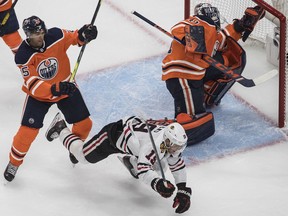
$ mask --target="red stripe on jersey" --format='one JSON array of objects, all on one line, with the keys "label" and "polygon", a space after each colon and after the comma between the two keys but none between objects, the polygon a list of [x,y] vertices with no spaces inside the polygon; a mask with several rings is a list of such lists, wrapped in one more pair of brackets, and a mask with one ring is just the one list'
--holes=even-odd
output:
[{"label": "red stripe on jersey", "polygon": [[176,171],[181,168],[185,167],[184,160],[182,160],[182,159],[178,161],[175,165],[171,166],[169,164],[169,167],[171,171],[171,172]]}]

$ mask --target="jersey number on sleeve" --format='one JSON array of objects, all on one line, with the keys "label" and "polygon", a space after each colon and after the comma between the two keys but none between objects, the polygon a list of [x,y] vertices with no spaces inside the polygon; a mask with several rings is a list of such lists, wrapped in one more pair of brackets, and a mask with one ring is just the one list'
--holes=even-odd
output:
[{"label": "jersey number on sleeve", "polygon": [[21,72],[24,78],[25,77],[29,76],[29,74],[30,74],[27,66],[25,66],[21,68]]}]

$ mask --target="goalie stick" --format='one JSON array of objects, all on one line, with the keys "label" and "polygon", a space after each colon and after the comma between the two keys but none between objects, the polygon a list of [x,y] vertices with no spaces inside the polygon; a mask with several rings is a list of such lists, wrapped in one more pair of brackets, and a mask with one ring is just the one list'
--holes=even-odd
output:
[{"label": "goalie stick", "polygon": [[[81,48],[80,52],[78,56],[77,60],[72,73],[69,81],[72,82],[73,82],[75,77],[81,60],[85,49],[86,48],[86,44],[84,44]],[[92,19],[90,24],[92,24],[93,25],[96,19],[96,17],[100,8],[102,1],[103,0],[99,0],[96,8]]]},{"label": "goalie stick", "polygon": [[0,24],[0,29],[6,24],[10,16],[10,11],[14,8],[18,1],[19,0],[15,0],[12,5],[10,9],[9,8],[6,14]]},{"label": "goalie stick", "polygon": [[[213,67],[219,70],[232,80],[234,80],[242,85],[246,87],[252,87],[260,84],[272,78],[278,74],[278,71],[275,69],[268,72],[264,74],[259,77],[253,79],[249,79],[244,77],[241,75],[236,73],[230,68],[217,61],[207,54],[203,54],[203,60]],[[143,20],[149,24],[162,32],[178,42],[179,43],[185,46],[185,42],[176,37],[170,33],[142,15],[135,11],[130,12],[142,20]]]}]

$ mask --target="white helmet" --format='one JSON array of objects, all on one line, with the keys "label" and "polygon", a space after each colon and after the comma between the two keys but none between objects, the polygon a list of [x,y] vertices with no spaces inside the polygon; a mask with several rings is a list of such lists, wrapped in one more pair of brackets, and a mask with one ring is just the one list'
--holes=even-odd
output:
[{"label": "white helmet", "polygon": [[208,3],[200,3],[196,5],[194,9],[194,14],[197,15],[202,15],[211,18],[215,24],[218,30],[219,29],[221,28],[220,15],[219,10],[215,7]]},{"label": "white helmet", "polygon": [[187,142],[187,138],[188,139],[184,129],[179,123],[171,123],[164,129],[164,133],[163,137],[165,146],[168,150],[170,148],[174,145],[176,145],[182,148],[183,147],[185,148]]}]

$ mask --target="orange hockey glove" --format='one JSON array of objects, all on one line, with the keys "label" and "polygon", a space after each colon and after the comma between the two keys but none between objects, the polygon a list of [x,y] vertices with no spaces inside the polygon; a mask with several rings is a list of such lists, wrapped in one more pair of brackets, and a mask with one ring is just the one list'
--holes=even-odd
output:
[{"label": "orange hockey glove", "polygon": [[253,30],[257,22],[264,17],[265,13],[264,9],[259,6],[254,6],[256,7],[248,7],[245,11],[245,13],[243,17],[239,20],[240,19],[235,19],[234,24],[234,28],[237,32],[241,33],[244,32],[242,38],[242,39],[245,43],[246,40]]}]

